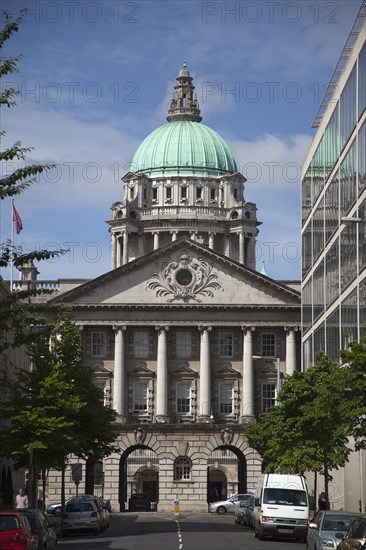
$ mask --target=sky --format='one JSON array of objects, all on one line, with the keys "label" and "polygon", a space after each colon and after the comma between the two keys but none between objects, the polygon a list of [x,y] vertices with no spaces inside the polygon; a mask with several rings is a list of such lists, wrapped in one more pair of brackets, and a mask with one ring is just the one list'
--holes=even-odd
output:
[{"label": "sky", "polygon": [[[3,0],[3,8],[16,17],[25,5],[28,10],[18,32],[6,44],[4,54],[8,56],[22,55],[18,73],[3,78],[2,89],[13,84],[20,92],[15,109],[2,108],[1,129],[7,131],[1,149],[20,139],[23,146],[34,147],[26,162],[54,162],[57,167],[39,178],[36,184],[14,200],[24,228],[14,241],[25,250],[62,248],[70,250],[62,257],[37,264],[40,280],[63,278],[92,278],[111,270],[110,238],[106,221],[110,219],[112,203],[123,198],[124,191],[121,179],[129,170],[134,154],[144,138],[165,121],[176,78],[184,60],[193,77],[204,123],[219,133],[230,145],[242,174],[247,178],[244,200],[256,203],[258,220],[262,222],[257,244],[257,270],[261,269],[263,260],[269,277],[282,280],[300,279],[300,168],[316,131],[311,127],[326,85],[332,74],[361,4],[361,0],[316,1],[310,0],[226,1],[112,0],[86,1],[59,0],[15,1]],[[6,199],[0,204],[1,242],[11,238],[11,199]],[[19,166],[1,166],[3,175]],[[10,272],[2,270],[1,275],[8,280]]]}]

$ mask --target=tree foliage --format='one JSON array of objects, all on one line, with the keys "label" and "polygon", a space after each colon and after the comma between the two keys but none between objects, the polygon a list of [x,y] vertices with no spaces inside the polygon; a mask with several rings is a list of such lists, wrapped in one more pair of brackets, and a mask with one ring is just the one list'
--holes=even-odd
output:
[{"label": "tree foliage", "polygon": [[317,355],[316,363],[304,372],[297,372],[287,378],[280,391],[278,398],[279,404],[271,409],[267,414],[261,416],[258,423],[249,425],[246,433],[250,445],[262,455],[267,466],[267,471],[275,470],[290,473],[301,473],[307,470],[324,474],[326,495],[328,494],[329,471],[344,466],[351,451],[348,442],[350,424],[348,416],[344,414],[343,399],[343,387],[338,362],[330,360],[323,352]]}]

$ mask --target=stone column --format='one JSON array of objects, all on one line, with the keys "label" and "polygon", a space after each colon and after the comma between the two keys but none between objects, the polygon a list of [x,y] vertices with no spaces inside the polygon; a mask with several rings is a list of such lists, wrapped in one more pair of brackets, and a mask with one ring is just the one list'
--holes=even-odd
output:
[{"label": "stone column", "polygon": [[113,328],[115,332],[114,359],[114,380],[113,403],[113,407],[117,412],[119,421],[125,421],[125,374],[124,331],[126,330],[126,326],[122,325],[115,325]]},{"label": "stone column", "polygon": [[116,241],[116,237],[114,233],[111,233],[111,268],[112,270],[116,268],[116,248],[117,244]]},{"label": "stone column", "polygon": [[154,235],[154,242],[153,246],[154,250],[157,250],[159,247],[159,232],[155,232]]},{"label": "stone column", "polygon": [[168,419],[168,379],[167,344],[167,332],[170,328],[166,326],[155,326],[158,333],[157,352],[157,380],[156,403],[156,408],[155,415],[157,420],[161,422],[166,422]]},{"label": "stone column", "polygon": [[197,327],[201,333],[200,344],[200,388],[199,411],[198,422],[208,422],[210,418],[211,408],[211,386],[210,363],[210,341],[209,334],[211,330],[211,326],[201,326]]},{"label": "stone column", "polygon": [[172,233],[172,241],[176,241],[177,239],[177,233],[178,232],[174,231]]},{"label": "stone column", "polygon": [[127,230],[123,232],[123,258],[122,262],[124,266],[128,261],[128,234]]},{"label": "stone column", "polygon": [[253,335],[254,327],[242,326],[243,334],[243,360],[242,383],[242,421],[252,419],[254,418],[254,381],[253,358]]},{"label": "stone column", "polygon": [[239,235],[239,263],[244,264],[244,236],[243,232],[240,232]]},{"label": "stone column", "polygon": [[249,239],[248,247],[247,252],[248,257],[246,263],[249,268],[254,269],[256,268],[256,240],[255,236],[250,236]]},{"label": "stone column", "polygon": [[286,335],[286,375],[292,375],[296,370],[296,336],[295,332],[297,329],[293,327],[285,327]]},{"label": "stone column", "polygon": [[120,267],[122,265],[121,262],[121,246],[120,235],[116,235],[116,267]]},{"label": "stone column", "polygon": [[231,250],[230,241],[230,237],[229,235],[225,235],[225,241],[224,246],[225,250],[224,251],[225,256],[229,257],[230,259],[230,248]]},{"label": "stone column", "polygon": [[209,232],[209,247],[210,249],[214,249],[214,234],[213,232]]}]

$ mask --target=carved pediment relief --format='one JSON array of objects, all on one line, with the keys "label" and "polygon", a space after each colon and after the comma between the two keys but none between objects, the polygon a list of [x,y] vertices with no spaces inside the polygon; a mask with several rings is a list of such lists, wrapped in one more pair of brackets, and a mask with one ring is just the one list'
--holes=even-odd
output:
[{"label": "carved pediment relief", "polygon": [[213,269],[212,265],[202,258],[196,258],[189,254],[187,250],[183,250],[178,259],[174,260],[169,257],[165,258],[159,267],[159,271],[153,274],[152,278],[148,281],[146,287],[155,291],[157,297],[166,297],[169,302],[177,301],[202,303],[202,297],[213,297],[215,292],[219,290],[223,290],[222,285],[219,281],[219,276]]}]

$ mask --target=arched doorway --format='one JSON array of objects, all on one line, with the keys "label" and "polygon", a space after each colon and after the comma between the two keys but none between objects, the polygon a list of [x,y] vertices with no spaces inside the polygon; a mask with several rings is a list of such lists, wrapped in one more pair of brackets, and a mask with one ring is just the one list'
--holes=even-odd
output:
[{"label": "arched doorway", "polygon": [[129,497],[134,493],[148,493],[152,504],[152,510],[156,510],[159,497],[159,462],[156,453],[150,448],[144,445],[135,445],[126,450],[121,456],[120,460],[119,477],[119,497],[120,511],[124,511],[128,506]]},{"label": "arched doorway", "polygon": [[225,499],[232,493],[241,494],[247,492],[247,468],[245,456],[239,449],[230,445],[224,445],[218,447],[212,451],[208,459],[207,482],[207,502],[212,502]]}]

